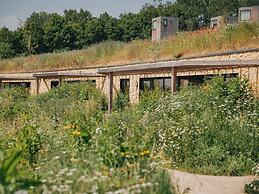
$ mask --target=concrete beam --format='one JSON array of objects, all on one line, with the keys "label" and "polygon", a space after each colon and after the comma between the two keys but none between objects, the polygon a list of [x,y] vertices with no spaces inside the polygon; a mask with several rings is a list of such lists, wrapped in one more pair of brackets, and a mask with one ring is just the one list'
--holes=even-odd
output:
[{"label": "concrete beam", "polygon": [[35,78],[31,76],[23,76],[11,74],[9,75],[0,75],[0,79],[3,80],[35,80]]},{"label": "concrete beam", "polygon": [[77,72],[79,73],[75,72],[46,72],[48,73],[43,73],[33,74],[34,77],[49,79],[53,78],[66,77],[104,77],[104,75],[97,73],[85,73]]},{"label": "concrete beam", "polygon": [[255,66],[259,66],[259,60],[211,60],[191,61],[188,60],[184,61],[173,61],[159,62],[145,63],[132,65],[124,66],[109,67],[105,68],[101,68],[99,69],[99,73],[105,74],[118,72],[118,73],[130,71],[142,71],[159,69],[164,68],[178,67],[178,70],[188,69],[195,68],[205,68],[226,67],[240,67]]}]

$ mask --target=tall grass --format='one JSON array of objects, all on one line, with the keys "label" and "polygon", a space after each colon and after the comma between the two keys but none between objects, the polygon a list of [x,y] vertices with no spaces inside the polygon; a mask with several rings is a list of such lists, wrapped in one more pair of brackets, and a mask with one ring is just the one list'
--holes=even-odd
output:
[{"label": "tall grass", "polygon": [[210,52],[215,51],[222,51],[232,49],[237,49],[250,47],[254,47],[258,48],[259,42],[259,23],[240,23],[242,24],[226,26],[215,30],[208,29],[192,32],[181,32],[176,35],[169,38],[158,43],[153,43],[149,40],[138,40],[128,43],[109,41],[88,47],[88,48],[82,50],[59,53],[45,54],[26,57],[21,57],[10,59],[0,61],[0,71],[14,71],[45,70],[65,68],[91,67],[102,66],[106,66],[134,62],[141,62],[162,59],[170,59]]},{"label": "tall grass", "polygon": [[[38,96],[29,96],[19,89],[5,90],[0,94],[0,149],[6,153],[14,149],[21,151],[21,160],[18,165],[19,173],[8,187],[19,186],[14,182],[28,176],[33,180],[40,179],[41,184],[31,189],[31,193],[107,193],[174,193],[169,178],[163,169],[168,168],[178,169],[191,172],[214,175],[249,175],[258,170],[259,128],[258,124],[259,112],[259,100],[253,97],[248,81],[237,78],[225,82],[223,77],[218,77],[206,82],[202,87],[194,86],[182,90],[174,95],[157,90],[153,93],[143,94],[138,105],[132,106],[122,103],[118,103],[118,110],[109,115],[106,114],[106,101],[100,91],[85,83],[80,84],[64,85],[49,92]],[[0,166],[2,161],[0,155]]]}]

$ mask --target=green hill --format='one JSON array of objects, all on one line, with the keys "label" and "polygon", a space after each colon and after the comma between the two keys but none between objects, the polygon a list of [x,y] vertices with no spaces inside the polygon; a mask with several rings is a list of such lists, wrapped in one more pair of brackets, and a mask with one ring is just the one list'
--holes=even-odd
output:
[{"label": "green hill", "polygon": [[58,53],[54,53],[15,58],[3,60],[0,61],[0,71],[3,72],[26,71],[41,70],[49,70],[67,68],[81,68],[107,66],[136,62],[143,62],[162,59],[171,59],[178,58],[200,54],[204,54],[212,52],[248,48],[259,48],[259,23],[243,23],[238,25],[232,25],[217,29],[214,30],[208,29],[190,32],[182,32],[158,43],[154,43],[150,40],[137,40],[129,43],[110,41],[91,46],[84,50],[80,50]]}]

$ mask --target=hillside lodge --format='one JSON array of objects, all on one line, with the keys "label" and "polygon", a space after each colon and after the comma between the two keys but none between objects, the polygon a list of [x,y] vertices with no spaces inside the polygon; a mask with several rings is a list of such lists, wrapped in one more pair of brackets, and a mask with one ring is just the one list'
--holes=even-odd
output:
[{"label": "hillside lodge", "polygon": [[[222,75],[225,79],[229,79],[233,77],[240,77],[248,79],[255,95],[259,98],[259,48],[253,48],[242,50],[228,51],[184,58],[143,63],[122,64],[109,67],[88,68],[66,69],[50,71],[37,71],[10,73],[0,73],[0,90],[4,87],[15,87],[20,86],[28,88],[31,95],[35,95],[47,92],[53,88],[62,85],[62,83],[85,82],[89,82],[93,84],[102,91],[108,97],[108,111],[112,112],[112,102],[120,91],[129,95],[129,99],[132,104],[137,103],[142,92],[145,89],[151,90],[158,87],[164,90],[169,90],[174,93],[182,87],[192,84],[199,84],[203,83],[206,77],[212,77],[218,75]],[[178,20],[173,21],[174,19],[159,17],[160,25],[178,27]],[[153,21],[157,27],[152,29],[160,28],[157,23]],[[175,32],[178,30],[174,29],[168,31]],[[173,24],[166,23],[169,21]]]}]

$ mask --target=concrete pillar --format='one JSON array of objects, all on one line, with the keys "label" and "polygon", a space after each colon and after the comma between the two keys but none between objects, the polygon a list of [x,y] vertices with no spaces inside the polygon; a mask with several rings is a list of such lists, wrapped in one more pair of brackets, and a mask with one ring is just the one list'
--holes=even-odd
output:
[{"label": "concrete pillar", "polygon": [[177,68],[176,67],[172,67],[171,74],[172,72],[171,79],[171,92],[174,93],[177,91]]},{"label": "concrete pillar", "polygon": [[110,114],[112,111],[113,93],[113,73],[109,73],[108,76],[108,113]]}]

